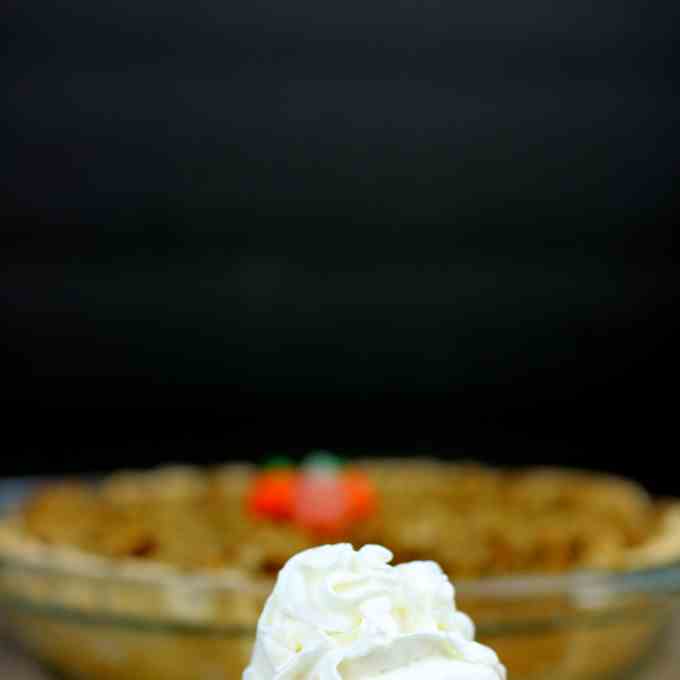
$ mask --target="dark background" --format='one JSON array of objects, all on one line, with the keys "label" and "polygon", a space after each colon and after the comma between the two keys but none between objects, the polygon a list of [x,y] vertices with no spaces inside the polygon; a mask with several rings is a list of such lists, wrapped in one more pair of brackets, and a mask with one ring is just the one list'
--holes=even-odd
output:
[{"label": "dark background", "polygon": [[671,470],[677,453],[670,334],[675,296],[671,247],[680,106],[671,75],[676,4],[634,1],[509,3],[492,0],[461,6],[437,2],[204,2],[50,3],[12,2],[2,28],[8,56],[2,63],[2,265],[0,297],[4,322],[3,455],[0,474],[52,474],[181,460],[211,461],[327,447],[347,453],[421,453],[475,457],[503,464],[539,462],[588,466],[632,474],[660,493],[679,492]]}]

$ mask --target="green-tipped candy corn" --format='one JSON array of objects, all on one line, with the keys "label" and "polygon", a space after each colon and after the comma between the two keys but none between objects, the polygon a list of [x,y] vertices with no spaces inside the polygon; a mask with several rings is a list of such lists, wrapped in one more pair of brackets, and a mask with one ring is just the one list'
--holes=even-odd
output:
[{"label": "green-tipped candy corn", "polygon": [[302,464],[305,469],[310,469],[331,472],[337,470],[343,466],[344,462],[341,457],[335,455],[328,451],[322,450],[318,450],[310,453]]},{"label": "green-tipped candy corn", "polygon": [[292,461],[287,457],[283,455],[276,455],[267,459],[263,467],[267,469],[285,468],[292,467],[293,465]]}]

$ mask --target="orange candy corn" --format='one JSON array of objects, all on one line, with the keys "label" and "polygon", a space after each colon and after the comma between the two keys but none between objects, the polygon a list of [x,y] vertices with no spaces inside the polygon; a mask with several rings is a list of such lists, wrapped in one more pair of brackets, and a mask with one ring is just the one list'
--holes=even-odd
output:
[{"label": "orange candy corn", "polygon": [[348,510],[351,521],[355,521],[369,517],[377,510],[377,493],[374,485],[368,476],[364,473],[355,469],[350,469],[344,473],[343,480],[349,500],[349,508]]},{"label": "orange candy corn", "polygon": [[353,523],[371,516],[377,510],[377,495],[375,487],[369,477],[358,469],[350,468],[343,469],[332,465],[319,465],[296,471],[289,467],[275,467],[267,469],[255,478],[248,497],[248,508],[253,515],[284,521],[292,521],[299,526],[319,535],[339,535]]},{"label": "orange candy corn", "polygon": [[276,519],[283,520],[292,518],[294,506],[294,492],[298,475],[294,470],[282,468],[276,468],[262,473],[253,482],[247,501],[248,508],[254,515]]}]

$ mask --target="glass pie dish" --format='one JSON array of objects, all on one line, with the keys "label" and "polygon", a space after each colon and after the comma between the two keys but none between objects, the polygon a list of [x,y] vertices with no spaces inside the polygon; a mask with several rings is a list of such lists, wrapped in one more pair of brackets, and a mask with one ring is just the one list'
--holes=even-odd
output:
[{"label": "glass pie dish", "polygon": [[[41,547],[14,549],[11,540],[2,541],[0,551],[0,606],[9,631],[22,647],[63,678],[83,680],[238,680],[249,657],[257,618],[272,584],[271,580],[247,578],[237,571],[222,570],[217,573],[185,573],[158,565],[115,566],[93,555],[85,557],[67,548],[50,550],[49,560]],[[619,571],[608,570],[572,571],[566,574],[478,578],[456,583],[457,605],[475,619],[478,639],[494,648],[507,666],[511,680],[599,680],[630,677],[635,669],[660,667],[670,648],[662,643],[670,630],[680,622],[680,559],[662,565]],[[33,490],[39,481],[9,481],[0,483],[0,511],[5,512]]]}]

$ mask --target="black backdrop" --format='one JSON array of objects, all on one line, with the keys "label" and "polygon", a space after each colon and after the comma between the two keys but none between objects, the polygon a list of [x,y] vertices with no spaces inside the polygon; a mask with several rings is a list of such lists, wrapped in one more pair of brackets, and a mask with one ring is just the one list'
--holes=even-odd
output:
[{"label": "black backdrop", "polygon": [[0,276],[6,348],[3,474],[57,473],[181,459],[207,461],[324,446],[347,452],[419,453],[486,458],[500,463],[555,462],[611,469],[635,475],[660,492],[678,491],[670,475],[677,446],[671,404],[662,389],[670,380],[673,272],[670,244],[680,108],[672,79],[674,3],[485,2],[456,6],[440,2],[250,3],[72,2],[65,7],[31,0],[10,5],[4,42],[10,53],[3,63],[2,185],[3,267]]}]

